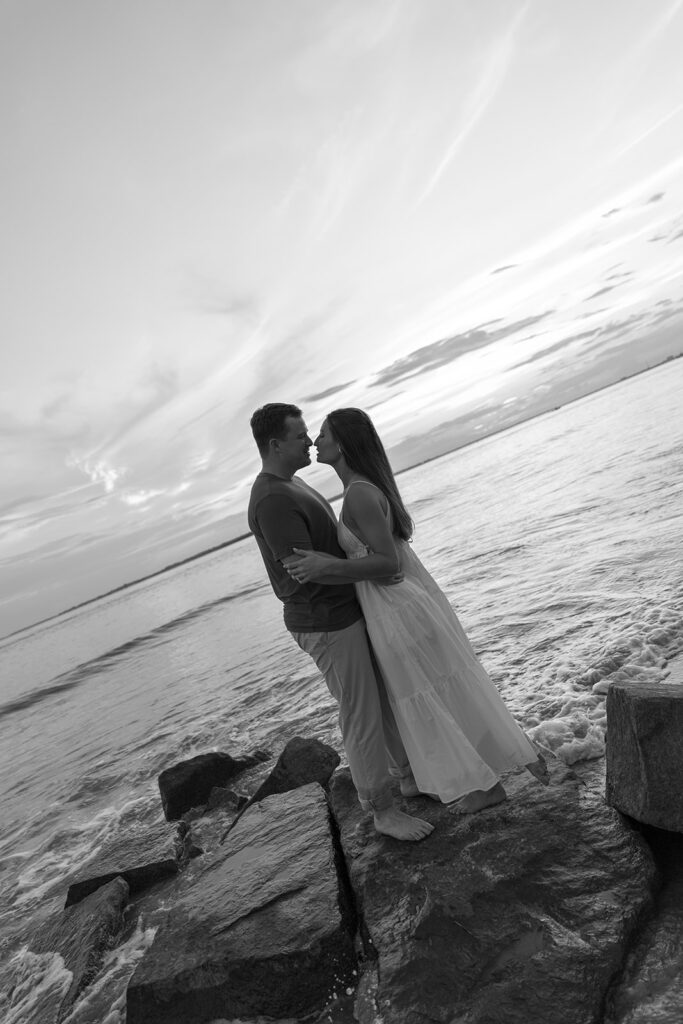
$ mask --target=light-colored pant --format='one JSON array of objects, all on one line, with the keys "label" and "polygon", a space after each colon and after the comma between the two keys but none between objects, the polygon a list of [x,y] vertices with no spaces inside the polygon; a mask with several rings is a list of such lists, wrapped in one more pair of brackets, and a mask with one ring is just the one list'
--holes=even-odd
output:
[{"label": "light-colored pant", "polygon": [[384,682],[372,652],[363,619],[344,629],[330,632],[291,633],[297,643],[311,657],[324,677],[330,692],[339,705],[339,723],[353,781],[364,809],[382,810],[392,805],[391,779],[409,776],[410,767],[386,693]]}]

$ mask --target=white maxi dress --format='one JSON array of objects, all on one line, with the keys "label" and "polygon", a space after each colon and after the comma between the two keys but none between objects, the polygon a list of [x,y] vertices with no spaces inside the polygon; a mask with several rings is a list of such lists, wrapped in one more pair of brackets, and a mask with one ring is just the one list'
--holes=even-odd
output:
[{"label": "white maxi dress", "polygon": [[[407,542],[396,539],[404,579],[400,583],[386,586],[370,581],[356,581],[355,589],[416,783],[421,791],[437,795],[447,803],[475,790],[488,790],[497,783],[502,772],[537,761],[537,752],[508,709],[476,655],[449,602]],[[338,526],[339,543],[350,559],[365,557],[370,549],[343,523],[343,507]]]}]

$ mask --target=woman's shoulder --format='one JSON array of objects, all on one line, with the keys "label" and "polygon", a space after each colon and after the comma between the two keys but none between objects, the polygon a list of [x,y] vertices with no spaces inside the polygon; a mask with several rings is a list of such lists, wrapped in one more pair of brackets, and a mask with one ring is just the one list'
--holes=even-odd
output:
[{"label": "woman's shoulder", "polygon": [[344,498],[346,504],[352,509],[366,507],[369,505],[379,505],[384,512],[389,504],[383,490],[366,478],[355,478],[349,482],[346,488]]}]

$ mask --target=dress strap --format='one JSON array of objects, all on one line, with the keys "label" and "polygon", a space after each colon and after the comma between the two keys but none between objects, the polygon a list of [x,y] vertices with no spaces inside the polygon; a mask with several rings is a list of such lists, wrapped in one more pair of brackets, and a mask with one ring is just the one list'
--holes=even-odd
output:
[{"label": "dress strap", "polygon": [[371,486],[380,491],[381,495],[385,493],[376,485],[369,480],[359,479],[355,479],[350,481],[345,490],[349,490],[347,489],[354,484],[367,484]]}]

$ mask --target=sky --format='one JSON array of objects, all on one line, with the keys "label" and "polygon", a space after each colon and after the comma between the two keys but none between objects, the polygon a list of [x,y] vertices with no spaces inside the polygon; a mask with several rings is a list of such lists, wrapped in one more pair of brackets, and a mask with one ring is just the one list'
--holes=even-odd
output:
[{"label": "sky", "polygon": [[[246,0],[0,0],[0,280],[0,636],[244,532],[249,488],[260,463],[247,425],[253,409],[267,401],[296,401],[314,434],[327,410],[355,404],[370,411],[398,470],[683,351],[683,0]],[[331,495],[339,490],[331,471],[312,466],[305,478]]]}]

